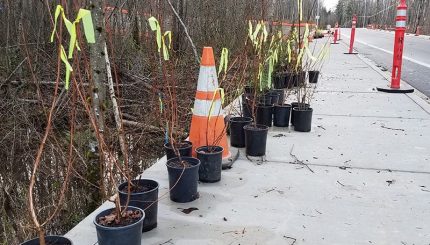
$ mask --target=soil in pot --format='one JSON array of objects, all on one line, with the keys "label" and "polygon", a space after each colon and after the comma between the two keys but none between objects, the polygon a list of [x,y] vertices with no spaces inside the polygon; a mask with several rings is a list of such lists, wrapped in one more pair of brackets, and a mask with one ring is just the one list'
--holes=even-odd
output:
[{"label": "soil in pot", "polygon": [[[295,114],[294,110],[291,110],[291,125],[293,125],[294,127]],[[299,103],[297,102],[293,102],[292,104],[291,102],[292,109],[297,108],[295,107],[299,107]],[[302,106],[305,108],[309,108],[310,106],[310,105],[306,103]]]},{"label": "soil in pot", "polygon": [[199,180],[203,182],[212,183],[217,182],[221,180],[222,164],[222,156],[224,149],[219,146],[203,146],[196,149],[197,157],[200,161],[199,174]]},{"label": "soil in pot", "polygon": [[310,71],[308,72],[309,76],[309,83],[314,83],[314,84],[318,83],[319,76],[320,72],[318,71]]},{"label": "soil in pot", "polygon": [[141,243],[143,222],[145,215],[143,210],[136,207],[129,206],[123,217],[119,223],[115,221],[116,213],[115,215],[116,210],[114,208],[103,211],[98,214],[93,221],[96,227],[97,232],[98,244],[101,245],[116,245],[120,244],[135,245],[140,245]]},{"label": "soil in pot", "polygon": [[254,120],[250,117],[234,117],[230,119],[230,140],[231,146],[238,148],[242,148],[245,147],[245,133],[243,127],[251,123]]},{"label": "soil in pot", "polygon": [[175,158],[168,160],[166,165],[168,170],[169,179],[170,199],[175,202],[181,203],[185,203],[190,202],[196,200],[199,196],[197,189],[198,187],[200,160],[196,158],[188,157],[181,157],[181,159]]},{"label": "soil in pot", "polygon": [[257,108],[256,123],[262,125],[264,125],[268,127],[272,127],[273,115],[273,110],[274,106],[272,105],[258,105]]},{"label": "soil in pot", "polygon": [[276,105],[274,109],[274,121],[273,119],[274,126],[279,127],[287,127],[289,126],[291,110],[291,105],[287,104],[283,105]]},{"label": "soil in pot", "polygon": [[245,135],[246,147],[246,154],[249,156],[264,156],[266,153],[266,145],[267,141],[268,127],[264,125],[255,125],[252,124],[244,126]]},{"label": "soil in pot", "polygon": [[[176,147],[178,150],[182,158],[183,157],[190,157],[192,153],[192,143],[189,141],[182,141],[176,145]],[[167,158],[167,160],[177,157],[178,157],[171,146],[170,142],[164,145],[165,150]]]},{"label": "soil in pot", "polygon": [[310,132],[312,127],[312,119],[313,109],[309,107],[301,110],[297,107],[295,108],[293,108],[293,112],[295,115],[294,129],[295,131],[304,132]]},{"label": "soil in pot", "polygon": [[[72,242],[68,239],[64,237],[60,236],[45,236],[45,241],[47,245],[72,245]],[[40,245],[39,238],[35,238],[35,239],[30,240],[20,244],[21,245]]]},{"label": "soil in pot", "polygon": [[[142,209],[145,213],[145,217],[142,230],[144,232],[149,231],[157,227],[158,203],[158,195],[159,185],[156,181],[148,179],[137,179],[132,181],[129,205]],[[120,201],[121,205],[125,205],[127,200],[128,185],[127,181],[118,186]]]}]

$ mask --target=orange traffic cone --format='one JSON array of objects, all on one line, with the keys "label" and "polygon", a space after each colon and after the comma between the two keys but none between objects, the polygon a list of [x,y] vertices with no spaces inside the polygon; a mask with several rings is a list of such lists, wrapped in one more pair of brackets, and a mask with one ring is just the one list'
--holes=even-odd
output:
[{"label": "orange traffic cone", "polygon": [[213,51],[212,47],[204,47],[202,57],[194,106],[189,138],[193,145],[193,156],[196,156],[195,149],[202,146],[213,145],[221,146],[224,150],[223,155],[223,159],[229,158],[231,155],[227,140],[221,98],[221,94],[219,90],[217,76]]}]

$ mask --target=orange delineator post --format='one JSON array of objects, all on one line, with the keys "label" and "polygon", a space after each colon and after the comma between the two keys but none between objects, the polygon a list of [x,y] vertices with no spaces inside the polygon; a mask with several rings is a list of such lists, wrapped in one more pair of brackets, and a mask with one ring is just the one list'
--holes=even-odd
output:
[{"label": "orange delineator post", "polygon": [[392,73],[391,88],[396,89],[400,88],[400,84],[402,67],[403,52],[404,44],[404,39],[406,28],[406,20],[407,8],[406,1],[402,0],[400,4],[397,9],[395,36],[394,50],[393,65]]},{"label": "orange delineator post", "polygon": [[[332,44],[338,44],[337,41],[338,33],[338,29],[339,28],[335,27],[334,38],[334,40]],[[337,27],[337,24],[336,25]]]},{"label": "orange delineator post", "polygon": [[192,116],[189,139],[193,145],[193,156],[196,156],[195,148],[215,144],[224,148],[223,159],[230,157],[231,155],[229,148],[225,127],[224,117],[221,100],[222,100],[218,85],[218,81],[215,64],[215,61],[212,47],[204,47],[201,62],[197,88],[194,105],[193,116]]},{"label": "orange delineator post", "polygon": [[415,36],[419,36],[420,34],[421,28],[422,27],[418,26],[416,31]]},{"label": "orange delineator post", "polygon": [[390,88],[377,88],[378,92],[379,91],[390,93],[410,93],[414,92],[414,89],[400,89],[401,76],[402,68],[403,52],[405,36],[406,29],[407,13],[407,9],[406,0],[400,0],[400,3],[397,8],[395,35],[394,47],[393,64],[391,82]]},{"label": "orange delineator post", "polygon": [[358,53],[354,53],[353,50],[355,38],[356,30],[357,16],[355,15],[353,15],[352,22],[351,34],[350,41],[349,52],[345,54],[356,54]]}]

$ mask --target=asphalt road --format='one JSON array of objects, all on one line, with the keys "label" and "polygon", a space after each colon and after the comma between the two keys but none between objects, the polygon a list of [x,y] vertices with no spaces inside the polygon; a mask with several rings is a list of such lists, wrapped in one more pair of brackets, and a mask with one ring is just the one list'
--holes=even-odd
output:
[{"label": "asphalt road", "polygon": [[[402,79],[430,98],[430,38],[422,36],[418,37],[411,35],[406,35],[405,39],[404,56],[403,55]],[[354,48],[361,54],[372,60],[381,67],[382,70],[386,69],[391,73],[393,58],[394,32],[390,32],[357,28]],[[349,45],[350,31],[352,29],[346,28],[341,29],[342,41]]]}]

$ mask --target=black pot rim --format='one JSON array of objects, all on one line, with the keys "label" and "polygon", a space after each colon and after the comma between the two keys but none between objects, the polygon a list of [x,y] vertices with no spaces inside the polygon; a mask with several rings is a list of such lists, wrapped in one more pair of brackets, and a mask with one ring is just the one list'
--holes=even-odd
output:
[{"label": "black pot rim", "polygon": [[262,108],[267,108],[272,107],[273,109],[274,105],[272,104],[268,105],[264,104],[260,104],[255,107],[259,108],[257,107]]},{"label": "black pot rim", "polygon": [[309,107],[304,109],[305,110],[300,110],[299,107],[294,107],[293,110],[296,111],[313,111],[313,108]]},{"label": "black pot rim", "polygon": [[307,106],[310,106],[310,104],[306,103],[293,102],[289,103],[293,106],[294,105],[303,104]]},{"label": "black pot rim", "polygon": [[[64,239],[70,242],[71,245],[73,245],[73,243],[69,238],[59,235],[45,235],[45,239],[54,238]],[[32,239],[22,242],[24,243],[20,243],[20,245],[21,245],[31,242],[38,241],[39,239],[39,237],[37,237]]]},{"label": "black pot rim", "polygon": [[[250,117],[231,117],[229,121],[232,122],[251,122],[254,120]],[[240,120],[240,119],[244,119],[245,120]]]},{"label": "black pot rim", "polygon": [[[192,167],[187,167],[184,169],[190,169],[194,168],[199,167],[201,162],[198,158],[190,157],[181,157],[183,161],[184,160],[191,159],[196,160],[199,162],[195,165],[190,166]],[[178,168],[179,167],[170,166],[169,163],[170,162],[174,160],[180,159],[178,158],[180,157],[176,157],[171,159],[170,159],[166,162],[166,166],[169,168],[174,169],[183,169],[182,167]],[[189,162],[188,162],[188,163],[192,164]]]},{"label": "black pot rim", "polygon": [[260,124],[252,125],[254,124],[250,124],[245,126],[244,127],[245,130],[260,131],[268,131],[269,127],[265,125]]},{"label": "black pot rim", "polygon": [[145,212],[141,209],[137,207],[133,206],[128,206],[129,210],[131,208],[136,209],[142,212],[142,216],[139,220],[132,224],[120,227],[108,227],[98,224],[97,219],[100,213],[104,212],[105,211],[111,211],[115,209],[116,208],[111,208],[101,211],[94,217],[93,222],[98,229],[107,230],[126,230],[138,225],[141,221],[142,223],[145,217]]},{"label": "black pot rim", "polygon": [[[179,148],[182,149],[191,148],[192,146],[192,142],[188,141],[181,141],[181,143],[188,143],[188,146],[187,147]],[[165,148],[170,149],[174,149],[170,146],[170,142],[166,143],[164,145]]]},{"label": "black pot rim", "polygon": [[281,104],[283,105],[279,104],[274,106],[277,107],[286,108],[290,108],[293,106],[290,104]]},{"label": "black pot rim", "polygon": [[[220,146],[202,146],[195,149],[196,154],[197,153],[207,155],[215,155],[223,152],[224,150],[224,148]],[[220,150],[212,152],[199,151],[203,148],[207,148],[209,147],[215,147]]]},{"label": "black pot rim", "polygon": [[[152,192],[157,189],[159,189],[159,183],[157,181],[150,179],[135,179],[131,181],[133,182],[134,181],[144,180],[145,181],[150,181],[156,184],[156,187],[153,188],[147,191],[141,192],[136,192],[130,193],[130,196],[139,195],[148,193]],[[128,193],[120,190],[119,187],[126,183],[127,183],[127,181],[122,183],[117,188],[119,193],[127,195]]]}]

